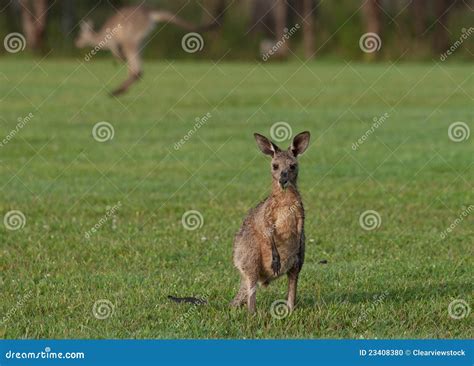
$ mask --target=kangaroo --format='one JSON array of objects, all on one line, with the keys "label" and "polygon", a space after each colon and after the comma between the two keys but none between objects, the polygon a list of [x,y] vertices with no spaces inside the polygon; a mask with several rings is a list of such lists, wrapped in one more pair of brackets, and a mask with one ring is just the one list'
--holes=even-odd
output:
[{"label": "kangaroo", "polygon": [[240,289],[231,303],[232,306],[240,306],[246,303],[250,313],[254,313],[256,309],[256,291],[258,282],[265,286],[273,280],[286,273],[288,278],[288,287],[287,306],[291,312],[295,306],[298,277],[304,261],[305,247],[304,224],[304,210],[301,197],[297,188],[298,164],[297,157],[303,153],[309,145],[310,133],[306,131],[295,136],[289,148],[285,152],[264,136],[257,133],[253,134],[258,146],[263,153],[272,157],[271,164],[272,190],[270,195],[249,212],[235,238],[233,248],[233,261],[235,266],[240,272],[241,278]]},{"label": "kangaroo", "polygon": [[224,3],[221,2],[217,17],[214,21],[207,25],[197,26],[184,20],[169,12],[154,10],[143,5],[123,7],[107,20],[98,32],[94,31],[92,22],[90,20],[81,22],[79,34],[75,41],[76,48],[82,48],[90,46],[100,49],[108,49],[118,61],[126,62],[128,69],[128,77],[117,89],[112,92],[112,95],[119,95],[127,91],[131,85],[141,78],[142,74],[142,65],[141,50],[143,42],[147,36],[151,33],[157,23],[164,22],[170,22],[188,31],[202,31],[209,30],[220,24],[218,23],[223,14],[223,9]]}]

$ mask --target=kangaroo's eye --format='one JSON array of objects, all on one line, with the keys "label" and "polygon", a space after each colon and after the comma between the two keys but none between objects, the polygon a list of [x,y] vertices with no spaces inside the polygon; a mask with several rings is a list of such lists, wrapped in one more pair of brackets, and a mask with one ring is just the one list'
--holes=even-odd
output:
[{"label": "kangaroo's eye", "polygon": [[279,167],[279,165],[277,164],[272,164],[273,170],[277,170]]},{"label": "kangaroo's eye", "polygon": [[293,165],[290,165],[290,170],[294,171],[296,169],[296,165],[295,164],[291,164]]}]

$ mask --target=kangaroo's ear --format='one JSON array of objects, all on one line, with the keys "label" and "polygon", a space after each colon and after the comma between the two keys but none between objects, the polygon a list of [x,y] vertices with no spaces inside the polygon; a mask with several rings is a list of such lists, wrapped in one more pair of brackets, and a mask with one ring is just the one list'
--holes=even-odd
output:
[{"label": "kangaroo's ear", "polygon": [[304,132],[300,133],[294,137],[293,141],[289,149],[292,151],[295,157],[302,154],[307,148],[309,144],[310,136],[309,130]]},{"label": "kangaroo's ear", "polygon": [[271,142],[271,141],[264,136],[254,132],[254,136],[256,140],[258,146],[263,153],[267,155],[274,156],[275,153],[281,151],[279,147]]}]

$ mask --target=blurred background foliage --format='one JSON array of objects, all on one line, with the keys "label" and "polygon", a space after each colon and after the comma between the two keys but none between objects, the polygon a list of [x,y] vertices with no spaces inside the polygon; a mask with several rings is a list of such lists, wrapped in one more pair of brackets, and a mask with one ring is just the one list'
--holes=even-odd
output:
[{"label": "blurred background foliage", "polygon": [[[464,29],[474,26],[474,0],[374,0],[380,13],[380,33],[383,46],[377,54],[377,60],[439,60],[442,53],[459,39]],[[158,24],[143,52],[146,59],[212,59],[253,60],[260,59],[259,46],[265,38],[278,39],[270,24],[263,19],[266,12],[265,7],[271,7],[272,0],[227,0],[225,15],[220,29],[203,34],[206,47],[196,55],[183,52],[180,40],[186,32],[171,24]],[[362,9],[364,1],[344,0],[323,1],[313,0],[314,40],[315,59],[329,59],[360,60],[369,58],[359,49],[359,39],[370,27]],[[72,57],[83,55],[85,51],[75,49],[73,41],[78,31],[78,25],[81,19],[92,19],[97,30],[119,7],[140,4],[144,1],[124,0],[47,0],[47,20],[45,25],[44,40],[38,53],[50,57]],[[145,3],[151,7],[168,10],[177,13],[184,19],[198,23],[209,21],[218,0],[149,0]],[[0,0],[0,35],[2,40],[10,32],[22,32],[21,0]],[[470,35],[454,53],[450,60],[467,61],[474,59],[474,34]],[[303,33],[300,29],[289,41],[291,51],[286,59],[304,59]],[[287,0],[287,28],[301,22],[297,0]],[[107,52],[101,52],[99,57],[110,57]],[[2,46],[0,54],[7,54]],[[256,15],[259,5],[261,14]]]}]

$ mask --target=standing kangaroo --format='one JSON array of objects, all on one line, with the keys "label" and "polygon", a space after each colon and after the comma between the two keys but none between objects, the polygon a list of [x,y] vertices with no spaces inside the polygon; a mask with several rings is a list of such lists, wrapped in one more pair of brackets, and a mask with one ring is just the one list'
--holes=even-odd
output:
[{"label": "standing kangaroo", "polygon": [[297,188],[298,163],[296,158],[303,153],[309,145],[310,133],[306,131],[296,135],[287,151],[283,151],[277,146],[265,137],[256,133],[254,135],[258,146],[263,153],[271,156],[272,191],[269,197],[264,200],[249,212],[235,238],[233,250],[233,261],[241,275],[240,289],[231,304],[233,306],[240,306],[247,302],[249,312],[254,313],[256,309],[256,295],[257,283],[267,285],[273,280],[286,273],[288,277],[288,290],[287,305],[290,311],[294,310],[298,277],[304,261],[305,246],[304,225],[304,210],[301,198]]},{"label": "standing kangaroo", "polygon": [[95,47],[101,49],[108,49],[119,60],[127,63],[128,71],[128,77],[117,89],[112,92],[112,95],[118,95],[127,91],[130,86],[142,77],[142,65],[141,50],[143,42],[158,22],[170,22],[188,31],[203,31],[211,29],[220,24],[218,20],[222,17],[224,3],[221,1],[217,18],[211,23],[207,25],[197,26],[186,21],[167,11],[157,11],[141,5],[124,7],[120,9],[104,23],[102,27],[98,32],[94,31],[92,21],[81,22],[79,35],[75,41],[76,47],[81,48],[89,46]]}]

